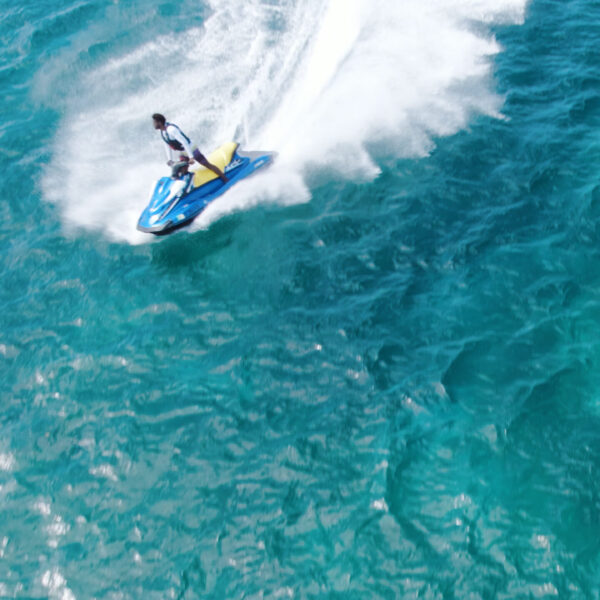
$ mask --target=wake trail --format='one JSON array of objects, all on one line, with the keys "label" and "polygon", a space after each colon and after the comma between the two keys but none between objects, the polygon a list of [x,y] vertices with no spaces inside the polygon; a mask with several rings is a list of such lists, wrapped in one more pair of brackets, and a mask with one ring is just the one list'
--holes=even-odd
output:
[{"label": "wake trail", "polygon": [[[314,166],[330,171],[332,176],[369,181],[378,175],[380,160],[389,157],[424,157],[432,150],[436,137],[450,135],[467,126],[474,113],[501,117],[501,99],[494,92],[491,72],[492,58],[501,49],[485,26],[494,23],[519,23],[524,19],[525,0],[433,0],[425,6],[419,1],[361,0],[301,0],[267,4],[259,0],[233,0],[225,4],[211,3],[212,14],[201,27],[191,28],[182,34],[160,37],[123,56],[118,56],[85,73],[61,108],[63,116],[55,142],[54,156],[42,180],[45,197],[59,205],[66,226],[103,231],[109,238],[134,243],[146,242],[150,236],[136,232],[135,225],[157,178],[167,173],[162,144],[152,129],[150,115],[159,111],[181,126],[206,153],[231,138],[242,142],[245,149],[278,151],[277,161],[269,170],[239,184],[207,208],[194,223],[194,228],[205,228],[224,215],[266,202],[297,203],[311,200],[304,176]],[[51,96],[52,81],[45,83]]]}]

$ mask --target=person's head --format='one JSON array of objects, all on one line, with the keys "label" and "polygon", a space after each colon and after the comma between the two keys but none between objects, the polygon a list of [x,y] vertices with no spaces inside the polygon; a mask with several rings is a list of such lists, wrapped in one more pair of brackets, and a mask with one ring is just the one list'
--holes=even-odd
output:
[{"label": "person's head", "polygon": [[156,130],[161,129],[165,127],[166,120],[164,116],[160,113],[156,113],[152,115],[153,123],[153,125]]}]

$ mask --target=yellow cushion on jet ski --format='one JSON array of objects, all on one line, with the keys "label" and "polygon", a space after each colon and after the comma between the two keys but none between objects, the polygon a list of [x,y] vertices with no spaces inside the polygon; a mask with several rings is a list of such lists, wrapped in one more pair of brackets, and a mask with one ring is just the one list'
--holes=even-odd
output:
[{"label": "yellow cushion on jet ski", "polygon": [[[207,157],[208,161],[223,171],[227,165],[231,162],[234,153],[238,146],[238,143],[234,142],[227,142],[221,146]],[[198,187],[218,177],[215,173],[204,167],[199,167],[201,168],[194,172],[194,187]]]}]

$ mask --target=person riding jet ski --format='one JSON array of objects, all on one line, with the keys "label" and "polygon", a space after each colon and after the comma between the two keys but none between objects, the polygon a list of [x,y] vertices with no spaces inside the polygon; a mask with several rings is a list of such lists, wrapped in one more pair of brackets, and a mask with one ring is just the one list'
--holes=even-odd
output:
[{"label": "person riding jet ski", "polygon": [[[200,164],[213,172],[225,183],[229,181],[222,171],[216,166],[209,162],[206,158],[191,141],[181,130],[177,125],[166,121],[166,119],[161,113],[156,113],[152,115],[154,129],[159,130],[163,140],[166,144],[167,164],[173,167],[172,177],[177,179],[181,168],[182,158],[191,164],[195,160]],[[174,152],[178,152],[177,161]]]}]

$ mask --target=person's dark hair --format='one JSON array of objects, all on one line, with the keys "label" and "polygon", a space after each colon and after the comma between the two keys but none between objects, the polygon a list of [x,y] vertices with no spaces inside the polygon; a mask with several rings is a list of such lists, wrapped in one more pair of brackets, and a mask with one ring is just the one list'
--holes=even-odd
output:
[{"label": "person's dark hair", "polygon": [[163,115],[159,113],[156,113],[152,115],[152,119],[164,125],[166,121],[166,119]]}]

